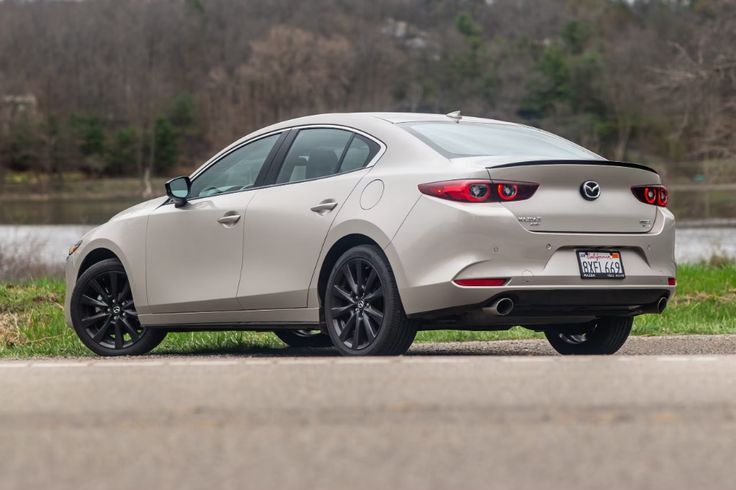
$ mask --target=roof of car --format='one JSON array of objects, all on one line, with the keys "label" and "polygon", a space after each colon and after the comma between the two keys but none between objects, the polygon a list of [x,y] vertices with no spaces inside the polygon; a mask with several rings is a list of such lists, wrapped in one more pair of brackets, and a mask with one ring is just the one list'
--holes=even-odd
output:
[{"label": "roof of car", "polygon": [[[309,125],[343,125],[369,131],[375,137],[381,137],[377,132],[376,123],[383,125],[387,124],[391,125],[416,122],[458,122],[456,118],[450,115],[440,114],[397,112],[346,112],[344,113],[327,113],[308,115],[278,122],[259,129],[242,137],[217,154],[214,158],[234,147],[254,137],[287,128]],[[489,123],[516,126],[516,123],[478,117],[462,116],[461,122]]]},{"label": "roof of car", "polygon": [[[390,112],[354,112],[352,113],[329,113],[309,115],[279,122],[265,129],[271,129],[296,125],[318,123],[322,124],[327,123],[356,123],[379,120],[395,124],[414,122],[453,122],[457,120],[445,114],[412,113]],[[484,118],[466,116],[462,116],[461,122],[471,122],[505,124],[515,125],[515,123]]]},{"label": "roof of car", "polygon": [[[387,112],[367,112],[365,113],[352,113],[355,115],[363,115],[378,118],[393,123],[422,122],[452,122],[456,120],[445,114],[417,113]],[[514,124],[512,123],[486,118],[467,116],[463,115],[461,120],[467,122],[501,123],[502,124]]]}]

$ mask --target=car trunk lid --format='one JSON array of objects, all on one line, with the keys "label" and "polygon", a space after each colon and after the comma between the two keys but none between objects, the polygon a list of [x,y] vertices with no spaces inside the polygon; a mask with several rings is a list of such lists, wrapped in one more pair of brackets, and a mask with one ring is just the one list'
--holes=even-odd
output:
[{"label": "car trunk lid", "polygon": [[530,182],[539,184],[537,191],[530,199],[503,203],[519,220],[520,224],[531,231],[543,232],[604,233],[646,233],[652,229],[656,215],[656,207],[639,201],[632,192],[632,186],[660,184],[659,175],[645,166],[602,160],[579,161],[575,160],[535,161],[487,166],[491,180]]}]

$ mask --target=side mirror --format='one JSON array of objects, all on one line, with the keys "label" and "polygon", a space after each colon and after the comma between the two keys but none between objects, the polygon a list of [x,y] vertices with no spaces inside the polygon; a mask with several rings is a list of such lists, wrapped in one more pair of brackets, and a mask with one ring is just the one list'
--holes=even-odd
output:
[{"label": "side mirror", "polygon": [[165,183],[166,192],[168,197],[173,201],[176,207],[181,207],[185,205],[191,189],[191,181],[189,177],[184,176],[174,178]]}]

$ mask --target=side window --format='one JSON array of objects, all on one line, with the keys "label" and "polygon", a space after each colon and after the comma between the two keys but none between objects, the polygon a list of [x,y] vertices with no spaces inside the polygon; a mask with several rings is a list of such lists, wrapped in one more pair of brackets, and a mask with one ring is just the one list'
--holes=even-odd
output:
[{"label": "side window", "polygon": [[276,134],[255,141],[239,148],[223,157],[207,169],[192,182],[190,197],[206,197],[228,192],[238,191],[253,187],[260,171],[281,135]]},{"label": "side window", "polygon": [[349,131],[329,128],[301,129],[285,157],[277,178],[276,183],[296,182],[331,175],[338,172],[339,165],[345,149],[352,137],[353,133]]},{"label": "side window", "polygon": [[379,150],[379,146],[374,142],[360,135],[356,134],[350,144],[343,158],[339,171],[346,172],[360,168],[370,162]]}]

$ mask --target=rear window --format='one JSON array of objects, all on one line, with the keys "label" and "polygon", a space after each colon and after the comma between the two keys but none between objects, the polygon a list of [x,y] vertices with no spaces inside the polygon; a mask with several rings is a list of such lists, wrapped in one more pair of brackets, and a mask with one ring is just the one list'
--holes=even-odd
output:
[{"label": "rear window", "polygon": [[523,155],[556,159],[601,159],[601,157],[563,138],[529,127],[487,123],[424,122],[400,124],[402,127],[448,158],[479,156],[494,156]]}]

